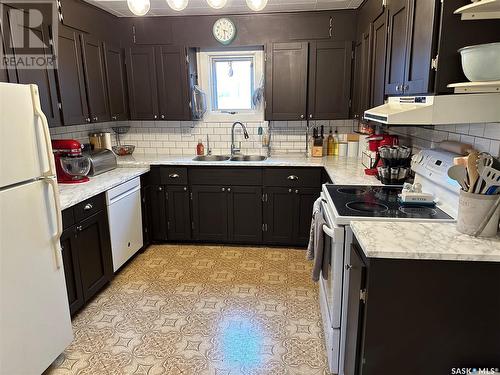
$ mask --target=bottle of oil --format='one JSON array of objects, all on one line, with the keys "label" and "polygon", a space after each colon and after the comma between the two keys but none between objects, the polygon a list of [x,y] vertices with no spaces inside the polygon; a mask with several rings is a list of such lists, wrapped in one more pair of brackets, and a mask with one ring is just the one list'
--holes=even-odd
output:
[{"label": "bottle of oil", "polygon": [[329,135],[327,139],[327,155],[329,156],[333,156],[334,154],[334,148],[335,144],[333,135],[332,130],[332,129],[330,126]]},{"label": "bottle of oil", "polygon": [[335,133],[333,137],[333,144],[334,142],[333,151],[333,155],[338,156],[339,152],[339,140],[338,131],[336,127]]}]

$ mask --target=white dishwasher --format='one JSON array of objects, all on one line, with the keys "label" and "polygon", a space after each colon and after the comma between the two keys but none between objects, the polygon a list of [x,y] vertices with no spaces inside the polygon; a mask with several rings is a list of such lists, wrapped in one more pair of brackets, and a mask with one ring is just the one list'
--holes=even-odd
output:
[{"label": "white dishwasher", "polygon": [[140,178],[138,177],[111,189],[106,192],[106,200],[112,249],[113,267],[115,272],[143,246],[142,223],[140,188]]}]

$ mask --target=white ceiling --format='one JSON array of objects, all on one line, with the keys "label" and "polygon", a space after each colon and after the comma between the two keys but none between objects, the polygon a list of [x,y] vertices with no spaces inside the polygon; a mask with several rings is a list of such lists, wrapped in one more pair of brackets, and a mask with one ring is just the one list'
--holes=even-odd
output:
[{"label": "white ceiling", "polygon": [[[165,0],[151,0],[151,8],[146,16],[167,16],[232,14],[253,13],[246,4],[246,0],[228,0],[227,5],[222,9],[217,10],[210,7],[205,0],[189,0],[188,7],[179,12],[171,9]],[[269,0],[265,9],[259,13],[302,11],[333,10],[344,9],[356,9],[364,0]],[[126,0],[84,0],[115,15],[121,17],[135,16],[129,11]]]}]

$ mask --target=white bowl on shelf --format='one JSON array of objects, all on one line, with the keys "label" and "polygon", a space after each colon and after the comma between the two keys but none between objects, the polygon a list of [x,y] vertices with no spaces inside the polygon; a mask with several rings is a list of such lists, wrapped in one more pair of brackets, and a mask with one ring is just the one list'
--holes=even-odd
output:
[{"label": "white bowl on shelf", "polygon": [[458,50],[461,55],[462,68],[465,75],[470,81],[475,82],[500,80],[500,42],[483,44],[465,47]]}]

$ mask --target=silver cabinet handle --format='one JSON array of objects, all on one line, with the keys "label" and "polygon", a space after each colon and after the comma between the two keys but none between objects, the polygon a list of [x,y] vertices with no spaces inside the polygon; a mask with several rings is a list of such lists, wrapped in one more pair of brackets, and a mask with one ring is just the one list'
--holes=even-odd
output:
[{"label": "silver cabinet handle", "polygon": [[82,232],[83,228],[80,224],[80,226],[78,226],[77,225],[76,230],[80,232],[81,230]]},{"label": "silver cabinet handle", "polygon": [[163,189],[162,185],[161,187],[160,185],[158,188],[158,191],[162,191]]},{"label": "silver cabinet handle", "polygon": [[98,117],[96,116],[92,119],[94,119],[94,121],[98,121]]},{"label": "silver cabinet handle", "polygon": [[299,180],[299,177],[295,175],[290,175],[286,178],[289,180]]},{"label": "silver cabinet handle", "polygon": [[112,118],[112,120],[117,120],[118,116],[117,118],[117,115],[113,115]]},{"label": "silver cabinet handle", "polygon": [[313,115],[311,114],[310,113],[309,118],[313,118]]},{"label": "silver cabinet handle", "polygon": [[403,89],[404,91],[408,91],[409,89],[409,85],[407,84],[405,85],[404,85]]},{"label": "silver cabinet handle", "polygon": [[224,192],[225,190],[225,188],[220,189]]},{"label": "silver cabinet handle", "polygon": [[350,270],[354,267],[352,265],[348,264],[346,264],[345,267],[346,270]]},{"label": "silver cabinet handle", "polygon": [[162,114],[161,117],[161,119],[164,119],[165,117],[166,116]]},{"label": "silver cabinet handle", "polygon": [[305,117],[302,113],[300,116],[301,120],[302,119]]},{"label": "silver cabinet handle", "polygon": [[169,178],[179,178],[179,175],[175,173],[171,174],[169,174]]},{"label": "silver cabinet handle", "polygon": [[89,123],[91,122],[91,121],[90,117],[88,117],[84,120]]},{"label": "silver cabinet handle", "polygon": [[87,203],[84,207],[84,211],[87,211],[92,209],[93,207],[94,206],[90,203]]},{"label": "silver cabinet handle", "polygon": [[187,191],[187,187],[184,187],[183,190],[186,191]]},{"label": "silver cabinet handle", "polygon": [[154,115],[154,119],[157,119],[159,117],[156,115]]},{"label": "silver cabinet handle", "polygon": [[299,190],[295,190],[295,193],[298,194],[299,192]]},{"label": "silver cabinet handle", "polygon": [[291,193],[292,191],[292,189],[288,189],[288,192]]},{"label": "silver cabinet handle", "polygon": [[227,188],[227,191],[230,192],[231,190],[231,188]]}]

